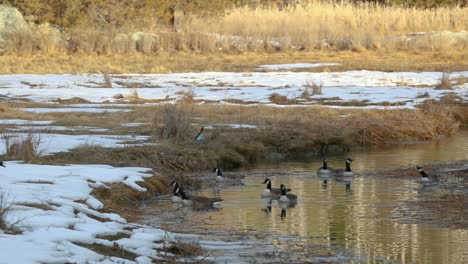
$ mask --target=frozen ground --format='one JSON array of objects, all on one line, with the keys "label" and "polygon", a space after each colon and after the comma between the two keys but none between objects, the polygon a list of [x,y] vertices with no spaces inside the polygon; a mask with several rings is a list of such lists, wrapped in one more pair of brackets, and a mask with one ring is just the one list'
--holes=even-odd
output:
[{"label": "frozen ground", "polygon": [[[297,104],[319,104],[325,102],[339,105],[340,102],[361,101],[366,100],[367,107],[380,107],[384,104],[391,103],[399,103],[401,108],[412,108],[416,104],[428,98],[417,98],[427,93],[429,98],[436,99],[449,92],[468,99],[468,83],[456,81],[468,77],[468,71],[462,72],[455,72],[451,74],[454,86],[452,90],[439,90],[433,89],[443,74],[439,72],[389,72],[367,71],[348,71],[346,72],[254,72],[250,73],[218,72],[163,74],[138,74],[116,75],[111,76],[112,88],[102,86],[103,77],[97,74],[79,75],[0,75],[0,95],[12,98],[20,97],[40,102],[49,102],[59,99],[67,99],[78,97],[97,103],[104,102],[125,101],[126,96],[131,96],[136,91],[140,99],[154,99],[171,101],[176,100],[190,94],[197,100],[206,101],[228,101],[232,99],[266,104],[270,103],[269,96],[275,92],[297,100]],[[30,107],[28,111],[42,112],[61,111],[122,111],[122,109],[102,109],[92,104],[79,104],[82,108],[78,110],[74,108],[54,109],[36,109]],[[314,95],[309,87],[310,96],[306,101],[301,97],[307,86],[315,83],[323,85],[322,93]]]},{"label": "frozen ground", "polygon": [[[70,135],[46,133],[32,133],[33,137],[39,142],[38,151],[40,154],[45,155],[61,152],[68,151],[74,148],[84,145],[96,145],[109,148],[116,147],[123,147],[127,146],[148,144],[150,143],[142,143],[142,141],[146,141],[150,138],[147,136],[113,135],[95,135],[91,134],[85,135]],[[0,145],[0,153],[5,153],[6,149],[6,142],[5,137],[9,138],[10,143],[21,141],[29,135],[26,133],[11,133],[2,135],[2,141]]]}]

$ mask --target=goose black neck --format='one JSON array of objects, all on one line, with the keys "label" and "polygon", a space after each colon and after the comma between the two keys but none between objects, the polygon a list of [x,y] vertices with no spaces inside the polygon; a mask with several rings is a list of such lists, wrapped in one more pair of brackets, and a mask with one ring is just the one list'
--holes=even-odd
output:
[{"label": "goose black neck", "polygon": [[286,196],[287,192],[286,188],[281,188],[281,195],[282,195]]},{"label": "goose black neck", "polygon": [[323,162],[323,169],[326,170],[327,170],[327,162],[325,162],[327,161]]},{"label": "goose black neck", "polygon": [[223,175],[220,169],[218,167],[217,169],[217,176],[223,176]]},{"label": "goose black neck", "polygon": [[351,172],[351,167],[350,163],[346,162],[346,172]]},{"label": "goose black neck", "polygon": [[271,181],[268,181],[267,184],[266,188],[270,190],[271,190]]},{"label": "goose black neck", "polygon": [[424,170],[421,170],[420,173],[421,174],[423,178],[427,178],[428,176]]},{"label": "goose black neck", "polygon": [[184,200],[188,200],[188,198],[185,193],[182,189],[179,189],[179,193],[180,197]]}]

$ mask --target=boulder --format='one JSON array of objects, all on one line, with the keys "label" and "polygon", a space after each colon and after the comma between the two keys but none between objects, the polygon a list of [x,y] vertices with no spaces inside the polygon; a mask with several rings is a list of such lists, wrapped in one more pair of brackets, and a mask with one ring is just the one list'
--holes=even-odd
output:
[{"label": "boulder", "polygon": [[31,32],[31,27],[26,21],[23,16],[16,8],[10,7],[4,5],[0,5],[0,37],[6,33],[16,32],[20,31],[21,32]]}]

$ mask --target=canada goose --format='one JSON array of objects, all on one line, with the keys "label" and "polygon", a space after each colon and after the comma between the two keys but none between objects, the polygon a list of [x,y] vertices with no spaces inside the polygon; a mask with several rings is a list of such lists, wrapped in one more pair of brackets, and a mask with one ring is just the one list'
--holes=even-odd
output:
[{"label": "canada goose", "polygon": [[297,196],[293,194],[287,194],[287,190],[284,184],[281,184],[280,187],[281,195],[279,201],[281,203],[295,203],[297,200]]},{"label": "canada goose", "polygon": [[354,175],[354,174],[351,169],[351,162],[354,161],[350,158],[347,158],[345,164],[345,169],[339,169],[335,170],[335,173],[336,181],[343,182],[346,184],[346,190],[349,191],[351,190],[350,184],[351,185],[352,178]]},{"label": "canada goose", "polygon": [[222,172],[219,167],[215,167],[217,168],[214,168],[213,172],[217,173],[216,174],[216,180],[218,181],[222,181],[224,180],[224,176],[223,176]]},{"label": "canada goose", "polygon": [[344,178],[348,177],[352,177],[354,175],[351,169],[351,162],[354,161],[350,158],[347,158],[345,164],[345,169],[339,169],[335,170],[335,176],[338,177]]},{"label": "canada goose", "polygon": [[174,203],[182,203],[182,199],[176,191],[179,187],[179,185],[177,181],[172,181],[171,184],[172,187],[174,187],[173,192],[173,196],[172,194],[171,201]]},{"label": "canada goose", "polygon": [[[264,189],[262,193],[262,197],[278,197],[281,195],[281,191],[280,188],[273,188],[272,189],[271,184],[272,186],[271,181],[269,178],[265,178],[264,182],[261,183],[266,184],[267,184],[265,189]],[[292,191],[289,189],[287,189],[287,191]]]},{"label": "canada goose", "polygon": [[333,174],[334,170],[332,169],[334,168],[328,167],[327,162],[328,164],[328,160],[326,158],[324,159],[323,160],[323,166],[318,169],[317,172],[317,173],[319,176],[324,175],[329,175]]},{"label": "canada goose", "polygon": [[199,141],[204,141],[205,139],[204,135],[202,133],[204,129],[204,128],[203,126],[197,135],[196,134],[195,141],[201,142]]},{"label": "canada goose", "polygon": [[4,167],[5,169],[6,167],[3,162],[4,161],[0,161],[0,166]]},{"label": "canada goose", "polygon": [[[171,186],[174,187],[173,192],[173,194],[171,198],[171,201],[175,203],[182,203],[182,199],[178,193],[176,193],[177,188],[179,188],[180,187],[177,181],[176,182],[175,180],[171,182]],[[184,192],[185,195],[190,198],[192,196],[189,194],[187,194]],[[183,192],[182,189],[181,192]]]},{"label": "canada goose", "polygon": [[334,171],[333,168],[329,167],[328,168],[327,162],[328,164],[327,158],[323,159],[323,165],[317,170],[317,174],[319,177],[319,178],[323,180],[323,184],[326,185],[329,178],[333,175]]},{"label": "canada goose", "polygon": [[183,191],[179,186],[175,191],[175,194],[177,194],[181,197],[183,205],[192,206],[196,208],[206,208],[215,206],[218,202],[223,201],[222,199],[218,198],[211,198],[199,196],[193,196],[189,198]]},{"label": "canada goose", "polygon": [[435,181],[439,181],[440,179],[439,175],[434,175],[430,174],[430,175],[425,172],[421,166],[417,165],[416,166],[417,170],[421,175],[422,176],[420,180],[420,181],[424,182]]}]

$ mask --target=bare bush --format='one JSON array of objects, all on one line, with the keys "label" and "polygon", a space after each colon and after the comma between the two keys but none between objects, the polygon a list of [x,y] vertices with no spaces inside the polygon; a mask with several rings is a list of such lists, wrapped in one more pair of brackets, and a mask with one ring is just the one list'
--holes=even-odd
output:
[{"label": "bare bush", "polygon": [[7,231],[11,229],[11,225],[8,224],[7,219],[8,216],[12,209],[12,205],[9,198],[9,197],[10,196],[0,189],[0,230],[2,230]]},{"label": "bare bush", "polygon": [[453,88],[452,87],[451,78],[451,76],[449,72],[444,72],[439,80],[439,82],[436,87],[436,89],[444,90]]},{"label": "bare bush", "polygon": [[311,95],[321,95],[322,93],[322,89],[323,85],[320,81],[319,83],[312,81],[308,81],[302,86],[304,86],[306,90],[307,88],[307,92],[309,92],[308,89],[311,89]]},{"label": "bare bush", "polygon": [[5,153],[4,157],[10,159],[20,159],[26,162],[32,162],[37,159],[40,155],[40,148],[39,148],[41,141],[39,136],[30,132],[25,134],[8,134],[4,133],[1,137],[5,146],[6,153]]},{"label": "bare bush", "polygon": [[175,104],[167,104],[161,107],[157,112],[153,121],[153,124],[157,132],[161,138],[166,139],[174,138],[175,139],[183,139],[191,136],[192,118],[192,109],[191,105],[183,102]]}]

